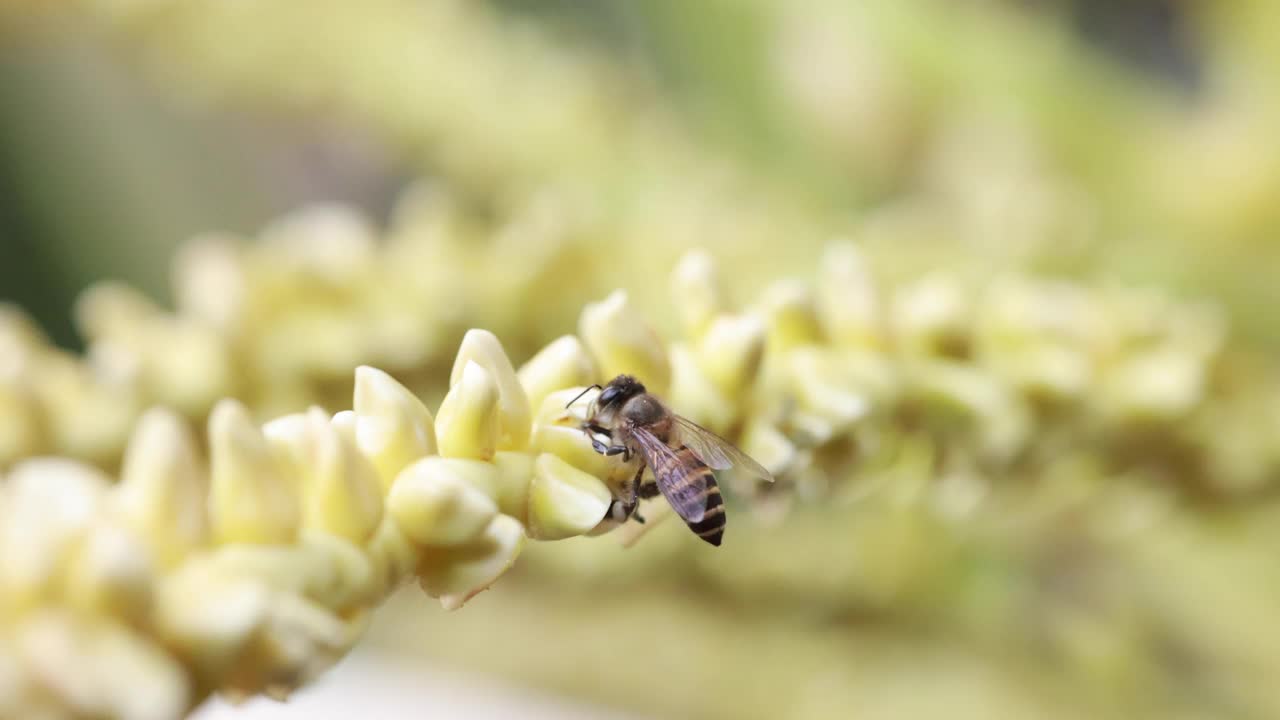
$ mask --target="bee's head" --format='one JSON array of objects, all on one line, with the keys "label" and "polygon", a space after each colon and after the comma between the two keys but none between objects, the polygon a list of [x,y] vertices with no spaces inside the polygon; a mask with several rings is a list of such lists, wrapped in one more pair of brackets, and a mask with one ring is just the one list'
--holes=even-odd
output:
[{"label": "bee's head", "polygon": [[627,400],[646,392],[644,385],[630,375],[619,375],[608,383],[598,397],[596,401],[599,408],[606,411],[621,407]]},{"label": "bee's head", "polygon": [[[630,375],[618,375],[604,387],[600,393],[591,403],[588,413],[588,417],[610,416],[618,410],[630,399],[646,392],[644,385]],[[600,385],[592,385],[585,389],[566,405],[566,409],[571,406],[591,389],[601,389]]]}]

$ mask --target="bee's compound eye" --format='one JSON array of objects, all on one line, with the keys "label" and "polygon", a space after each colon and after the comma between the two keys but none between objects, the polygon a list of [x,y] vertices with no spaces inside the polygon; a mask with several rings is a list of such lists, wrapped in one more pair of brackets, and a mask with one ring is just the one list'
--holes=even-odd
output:
[{"label": "bee's compound eye", "polygon": [[615,401],[620,392],[616,386],[610,386],[603,391],[599,397],[600,404],[604,405],[608,405]]}]

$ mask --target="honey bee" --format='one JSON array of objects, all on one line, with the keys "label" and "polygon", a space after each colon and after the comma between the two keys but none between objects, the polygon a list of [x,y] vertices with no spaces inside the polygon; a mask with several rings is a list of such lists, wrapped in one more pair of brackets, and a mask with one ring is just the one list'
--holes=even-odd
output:
[{"label": "honey bee", "polygon": [[[718,435],[674,413],[632,376],[620,374],[604,386],[592,385],[570,402],[570,406],[593,388],[602,390],[592,402],[581,428],[590,438],[595,451],[607,456],[622,455],[626,462],[635,454],[641,458],[640,467],[622,499],[614,501],[608,513],[620,522],[631,518],[645,522],[635,511],[639,500],[654,497],[660,492],[692,531],[714,547],[721,544],[726,523],[724,503],[713,471],[735,468],[757,479],[773,481],[770,472]],[[641,482],[646,467],[653,469],[654,482],[646,485]]]}]

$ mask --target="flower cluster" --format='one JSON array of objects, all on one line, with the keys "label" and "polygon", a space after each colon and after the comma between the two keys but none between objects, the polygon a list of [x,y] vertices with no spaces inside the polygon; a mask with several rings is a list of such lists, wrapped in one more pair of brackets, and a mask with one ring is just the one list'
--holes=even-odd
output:
[{"label": "flower cluster", "polygon": [[[691,693],[678,708],[657,699],[647,706],[661,712],[756,713],[762,704],[787,717],[830,717],[855,701],[868,678],[919,676],[860,648],[870,642],[892,656],[906,638],[933,626],[965,644],[966,663],[977,650],[1002,683],[1016,683],[1016,666],[1053,676],[1074,690],[1069,706],[1084,710],[1096,701],[1154,718],[1177,701],[1188,663],[1207,670],[1192,684],[1207,708],[1226,703],[1267,715],[1278,707],[1264,684],[1220,682],[1280,663],[1275,643],[1255,637],[1277,574],[1265,569],[1272,510],[1257,501],[1280,479],[1280,385],[1273,371],[1229,340],[1223,318],[1213,307],[1180,303],[1154,292],[1012,277],[984,284],[962,276],[935,275],[896,287],[880,283],[852,244],[830,245],[816,283],[781,281],[741,311],[727,303],[711,257],[693,252],[675,268],[673,288],[683,339],[668,346],[669,398],[674,409],[733,438],[795,490],[756,498],[766,520],[791,502],[786,522],[766,531],[735,507],[725,546],[713,556],[691,551],[682,528],[649,537],[624,556],[608,543],[581,543],[531,553],[520,600],[544,616],[540,631],[519,627],[520,620],[437,630],[452,638],[497,635],[536,647],[543,632],[560,640],[563,652],[526,671],[508,657],[505,670],[603,698],[627,691],[623,681],[583,686],[572,665],[598,638],[582,636],[594,617],[659,614],[672,624],[666,632],[619,633],[631,662],[665,661]],[[746,647],[777,647],[777,659],[749,655],[705,668],[705,656],[668,659],[667,643],[716,646],[730,634]],[[742,677],[792,677],[762,698],[734,696]],[[615,328],[630,328],[624,298],[616,295],[583,315],[616,316]],[[450,655],[483,668],[496,663],[461,645]],[[627,358],[659,380],[668,374],[656,359]],[[826,678],[819,693],[792,663]]]},{"label": "flower cluster", "polygon": [[331,415],[317,408],[255,424],[241,402],[218,401],[208,419],[207,464],[184,419],[169,409],[153,409],[143,414],[128,442],[118,483],[91,466],[59,457],[19,461],[0,486],[0,616],[0,716],[176,718],[212,692],[283,696],[343,655],[361,635],[369,611],[409,576],[447,608],[457,608],[511,567],[527,536],[548,541],[612,528],[603,522],[619,468],[595,453],[564,404],[580,386],[597,380],[595,352],[605,365],[632,357],[631,324],[619,329],[589,311],[583,320],[586,344],[571,335],[554,342],[516,372],[495,335],[478,329],[467,333],[457,353],[448,391],[434,416],[419,399],[384,372],[365,366],[357,369],[352,409]]},{"label": "flower cluster", "polygon": [[[238,397],[262,420],[314,404],[340,408],[352,394],[351,369],[364,363],[386,369],[426,396],[440,392],[451,348],[472,321],[499,330],[522,355],[552,335],[538,326],[519,323],[515,314],[497,309],[518,306],[514,299],[550,291],[547,270],[562,263],[555,248],[519,230],[532,222],[518,217],[502,237],[475,248],[471,232],[457,226],[454,209],[444,200],[409,191],[387,238],[376,238],[365,218],[344,207],[322,206],[305,209],[266,228],[254,244],[218,234],[195,238],[183,247],[172,263],[176,312],[165,311],[136,290],[120,283],[103,283],[85,290],[77,304],[77,323],[89,348],[83,360],[52,346],[17,307],[0,307],[0,408],[0,468],[30,455],[52,453],[82,459],[105,468],[117,467],[133,422],[147,406],[163,405],[202,423],[220,397]],[[545,249],[543,261],[522,252],[518,270],[500,283],[467,283],[460,268],[515,268],[500,260],[526,242]],[[573,316],[567,311],[547,317],[567,325]]]},{"label": "flower cluster", "polygon": [[125,439],[140,409],[135,395],[124,381],[95,372],[91,364],[53,346],[29,318],[16,307],[0,304],[0,469],[24,457],[53,452],[74,457],[102,460],[118,458]]},{"label": "flower cluster", "polygon": [[[1257,423],[1249,412],[1276,413],[1274,395],[1240,403],[1224,370],[1224,327],[1215,313],[1144,293],[1016,279],[976,285],[960,277],[932,276],[895,288],[883,288],[852,243],[831,244],[815,284],[781,280],[743,311],[732,310],[710,254],[688,253],[671,274],[680,342],[665,343],[621,290],[581,311],[578,332],[550,343],[516,371],[494,334],[473,329],[461,340],[444,398],[433,417],[416,396],[383,372],[365,366],[356,371],[353,409],[332,415],[316,408],[256,425],[243,404],[219,400],[208,417],[208,466],[180,416],[168,410],[148,411],[132,431],[117,484],[91,467],[63,459],[21,460],[9,473],[1,496],[6,661],[21,677],[5,700],[12,707],[64,707],[85,715],[166,718],[215,691],[283,693],[312,676],[354,643],[369,609],[408,575],[448,607],[458,607],[511,566],[525,537],[552,540],[610,530],[615,523],[601,520],[630,469],[597,454],[577,427],[582,410],[565,408],[581,386],[625,372],[637,375],[681,413],[732,439],[796,490],[758,497],[762,511],[793,498],[824,497],[841,505],[866,495],[869,480],[896,495],[923,483],[945,513],[969,513],[1004,478],[1053,478],[1087,461],[1117,473],[1181,482],[1188,489],[1246,496],[1274,481],[1277,425]],[[86,299],[83,323],[121,342],[180,326],[172,316],[155,315],[126,290],[99,287]],[[7,340],[30,355],[43,346],[14,319]],[[1222,445],[1204,434],[1227,422],[1253,439]],[[823,582],[823,573],[800,571],[793,589]],[[68,663],[82,663],[86,672],[61,675]],[[131,690],[144,677],[148,694]]]},{"label": "flower cluster", "polygon": [[[958,274],[933,274],[893,288],[880,284],[854,244],[829,245],[814,286],[787,279],[768,288],[744,314],[728,313],[709,256],[689,254],[675,272],[675,302],[688,340],[672,347],[673,397],[681,411],[721,432],[740,433],[744,447],[785,473],[803,488],[861,491],[857,478],[875,475],[908,454],[928,451],[923,475],[942,478],[957,471],[986,478],[1040,477],[1071,458],[1091,458],[1107,474],[1138,474],[1194,492],[1245,498],[1276,483],[1280,468],[1274,448],[1280,445],[1275,422],[1280,386],[1270,372],[1245,369],[1227,349],[1225,321],[1214,306],[1177,303],[1160,294],[1136,289],[1086,287],[1019,276],[977,280]],[[1227,427],[1234,440],[1220,440]]]},{"label": "flower cluster", "polygon": [[[0,550],[0,715],[171,716],[214,691],[284,693],[345,650],[388,587],[409,576],[454,607],[510,564],[523,537],[554,539],[612,530],[599,520],[625,469],[593,452],[573,426],[568,389],[633,371],[681,413],[727,436],[781,476],[776,488],[730,486],[730,539],[714,555],[689,551],[687,532],[655,533],[623,557],[610,541],[528,545],[522,595],[483,619],[452,615],[431,647],[480,656],[503,640],[530,679],[623,698],[633,674],[581,675],[581,659],[601,645],[591,621],[649,613],[671,624],[616,629],[632,665],[658,659],[667,671],[666,714],[828,718],[858,706],[873,714],[1036,715],[1096,716],[1103,705],[1126,717],[1280,715],[1266,676],[1280,661],[1267,628],[1277,581],[1271,496],[1280,481],[1280,381],[1246,343],[1277,338],[1271,240],[1276,223],[1274,3],[1186,5],[1206,54],[1194,98],[1110,70],[1056,27],[992,3],[960,8],[930,1],[650,4],[633,9],[702,120],[722,121],[711,142],[682,126],[679,98],[662,98],[606,56],[575,52],[481,3],[401,1],[309,4],[150,1],[90,4],[170,87],[207,100],[337,114],[432,181],[401,200],[385,235],[344,207],[310,208],[268,227],[253,244],[217,235],[192,241],[175,260],[172,314],[120,284],[91,288],[76,314],[90,349],[84,361],[51,347],[17,310],[0,309]],[[1027,268],[1144,280],[1221,299],[1222,307],[1180,302],[1158,292],[1037,278]],[[661,651],[664,642],[716,649],[732,636],[746,661]],[[732,495],[752,497],[756,517],[788,521],[754,533]],[[515,372],[485,326],[520,360],[574,324],[579,334],[556,339]],[[666,344],[638,318],[646,310],[680,339]],[[545,654],[537,632],[555,633],[559,653]],[[816,282],[785,279],[821,262]],[[190,421],[209,428],[208,442],[186,435]],[[857,243],[820,248],[834,230]],[[444,397],[434,417],[415,399]],[[727,596],[749,621],[721,611]],[[675,266],[669,303],[660,281]]]}]

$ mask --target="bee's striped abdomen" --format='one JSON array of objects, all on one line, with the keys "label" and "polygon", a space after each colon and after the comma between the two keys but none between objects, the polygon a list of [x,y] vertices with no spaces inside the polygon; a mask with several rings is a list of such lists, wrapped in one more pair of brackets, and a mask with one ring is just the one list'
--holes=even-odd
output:
[{"label": "bee's striped abdomen", "polygon": [[660,467],[653,468],[660,487],[674,508],[693,532],[710,544],[717,546],[721,544],[726,521],[723,502],[715,477],[710,468],[704,463],[687,447],[681,447]]},{"label": "bee's striped abdomen", "polygon": [[688,523],[691,530],[705,541],[715,546],[720,546],[726,524],[726,519],[722,498],[713,474],[708,468],[705,472],[705,508],[702,520],[694,523]]}]

